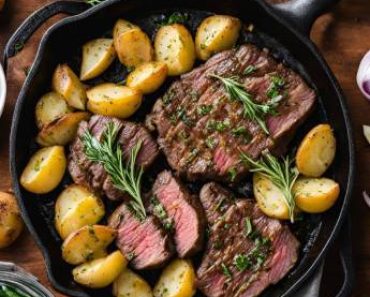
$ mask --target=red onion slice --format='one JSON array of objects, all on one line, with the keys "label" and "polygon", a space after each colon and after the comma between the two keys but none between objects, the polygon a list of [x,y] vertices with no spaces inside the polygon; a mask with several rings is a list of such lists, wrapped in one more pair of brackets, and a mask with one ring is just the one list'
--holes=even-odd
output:
[{"label": "red onion slice", "polygon": [[370,51],[368,51],[362,59],[359,66],[356,79],[357,81],[358,86],[360,89],[363,95],[369,100],[370,100]]},{"label": "red onion slice", "polygon": [[368,207],[370,208],[370,197],[366,191],[363,191],[363,198]]}]

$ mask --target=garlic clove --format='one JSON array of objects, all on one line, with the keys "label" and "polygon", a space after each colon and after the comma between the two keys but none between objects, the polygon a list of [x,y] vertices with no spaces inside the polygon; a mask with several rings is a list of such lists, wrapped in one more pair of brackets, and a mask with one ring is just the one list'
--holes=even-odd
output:
[{"label": "garlic clove", "polygon": [[357,81],[358,86],[360,89],[363,95],[369,100],[370,100],[370,51],[368,51],[362,59],[359,65],[359,66],[356,79]]},{"label": "garlic clove", "polygon": [[363,125],[363,132],[364,136],[369,144],[370,144],[370,126],[366,125]]}]

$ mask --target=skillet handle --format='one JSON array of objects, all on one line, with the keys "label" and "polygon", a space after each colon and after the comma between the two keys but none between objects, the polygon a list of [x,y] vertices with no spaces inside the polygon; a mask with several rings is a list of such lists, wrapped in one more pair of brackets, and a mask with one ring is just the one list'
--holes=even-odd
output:
[{"label": "skillet handle", "polygon": [[60,13],[64,13],[70,15],[75,15],[81,13],[90,7],[87,3],[83,2],[69,1],[57,1],[44,6],[33,13],[27,18],[24,21],[10,38],[5,47],[3,57],[3,61],[4,69],[8,68],[7,67],[7,60],[17,54],[32,35],[38,28],[50,18],[55,15]]},{"label": "skillet handle", "polygon": [[285,19],[301,33],[307,36],[309,36],[312,26],[314,22],[318,17],[326,12],[335,4],[340,0],[289,0],[285,3],[273,4],[272,6],[277,12],[279,14]]}]

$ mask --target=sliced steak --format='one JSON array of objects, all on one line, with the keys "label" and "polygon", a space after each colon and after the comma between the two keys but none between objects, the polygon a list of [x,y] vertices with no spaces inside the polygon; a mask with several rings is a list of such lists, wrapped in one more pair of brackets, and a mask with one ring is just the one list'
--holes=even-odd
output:
[{"label": "sliced steak", "polygon": [[138,220],[125,204],[123,204],[116,209],[109,219],[109,226],[118,230],[118,236],[116,242],[117,246],[130,262],[133,268],[141,270],[142,269],[151,269],[160,267],[170,259],[174,252],[173,244],[170,237],[164,231],[159,222],[155,217],[150,215],[143,221]]},{"label": "sliced steak", "polygon": [[192,256],[202,248],[204,239],[205,223],[204,211],[198,197],[190,194],[188,190],[183,186],[179,180],[173,177],[170,171],[163,171],[158,176],[153,186],[151,202],[151,206],[152,211],[159,219],[164,220],[164,225],[173,232],[177,252],[180,258],[184,258]]},{"label": "sliced steak", "polygon": [[156,143],[146,129],[139,124],[120,120],[120,119],[96,115],[91,118],[89,122],[84,121],[80,123],[76,138],[70,147],[69,166],[69,171],[75,183],[83,185],[100,194],[106,195],[109,199],[118,200],[123,198],[124,194],[115,188],[106,172],[101,164],[89,161],[84,151],[84,146],[81,138],[88,129],[93,136],[100,140],[106,128],[108,123],[112,122],[119,126],[118,142],[122,145],[121,146],[125,160],[128,158],[132,149],[136,143],[141,142],[141,148],[137,157],[137,165],[146,168],[154,161],[158,154],[158,148]]},{"label": "sliced steak", "polygon": [[231,193],[215,183],[209,183],[202,188],[200,198],[204,207],[209,226],[209,240],[200,266],[197,271],[197,286],[208,297],[250,297],[259,295],[265,288],[280,281],[293,266],[297,260],[299,243],[288,227],[283,225],[277,220],[266,217],[252,200],[246,199],[233,199]]},{"label": "sliced steak", "polygon": [[[186,177],[190,180],[238,180],[248,172],[247,166],[240,161],[240,151],[256,159],[265,148],[275,152],[282,152],[297,128],[307,117],[313,108],[315,100],[315,93],[303,80],[299,75],[283,65],[276,62],[266,50],[261,50],[250,44],[246,44],[237,48],[216,54],[203,65],[184,75],[172,84],[162,98],[158,99],[146,121],[147,128],[158,130],[158,141],[161,148],[164,152],[171,167],[181,175]],[[243,104],[238,100],[231,100],[220,80],[210,77],[210,73],[226,77],[237,76],[254,101],[260,103],[270,100],[272,87],[275,86],[276,78],[283,82],[278,92],[283,98],[279,103],[275,113],[267,116],[266,123],[270,135],[265,134],[257,123],[245,117]],[[251,69],[252,65],[255,71],[245,74],[246,69]]]}]

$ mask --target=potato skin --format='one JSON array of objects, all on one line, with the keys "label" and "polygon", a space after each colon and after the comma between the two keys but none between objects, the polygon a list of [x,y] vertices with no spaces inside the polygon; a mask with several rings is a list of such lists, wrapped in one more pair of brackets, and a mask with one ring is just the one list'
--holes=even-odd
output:
[{"label": "potato skin", "polygon": [[196,291],[195,282],[195,273],[192,264],[189,260],[179,259],[175,259],[164,269],[157,283],[154,288],[153,292],[154,297],[193,297]]},{"label": "potato skin", "polygon": [[212,55],[221,51],[225,50],[230,49],[235,45],[238,38],[241,27],[241,23],[239,19],[231,16],[223,15],[216,15],[205,18],[200,25],[197,30],[195,41],[196,53],[198,58],[205,61]]},{"label": "potato skin", "polygon": [[43,148],[37,151],[31,158],[25,168],[20,178],[20,183],[27,191],[38,194],[45,194],[55,189],[61,181],[66,170],[67,162],[63,146],[53,146],[51,147]]},{"label": "potato skin", "polygon": [[78,267],[74,268],[72,273],[75,281],[87,287],[92,288],[102,288],[107,286],[113,282],[127,265],[127,261],[120,251],[116,251],[103,258],[93,260],[89,262],[82,264]]},{"label": "potato skin", "polygon": [[293,187],[293,191],[295,194],[295,200],[298,207],[302,210],[309,213],[320,213],[325,211],[332,207],[338,199],[340,192],[340,188],[338,183],[333,180],[326,178],[314,178],[300,177],[296,182]]},{"label": "potato skin", "polygon": [[138,91],[134,89],[124,86],[116,85],[112,83],[103,83],[105,84],[98,85],[90,89],[87,93],[89,101],[88,102],[88,108],[92,113],[115,117],[123,118],[127,118],[134,114],[140,106],[142,102],[142,94]]},{"label": "potato skin", "polygon": [[301,174],[310,177],[320,177],[326,171],[333,161],[335,156],[336,150],[336,140],[334,134],[330,125],[326,124],[320,124],[311,129],[307,135],[303,139],[297,151],[296,156],[296,162],[297,168]]},{"label": "potato skin", "polygon": [[20,210],[17,204],[16,200],[14,196],[8,193],[0,192],[0,249],[10,246],[18,237],[22,231],[24,226],[20,213]]},{"label": "potato skin", "polygon": [[126,80],[126,83],[128,87],[135,89],[139,91],[144,94],[148,94],[154,92],[162,85],[166,78],[168,72],[168,68],[166,64],[162,62],[149,62],[143,64],[139,66],[133,71],[129,74]]},{"label": "potato skin", "polygon": [[143,278],[132,271],[126,267],[122,272],[116,279],[113,284],[113,295],[117,297],[131,297],[135,296],[146,297],[153,297],[152,291],[149,285]]},{"label": "potato skin", "polygon": [[83,85],[77,76],[67,64],[61,64],[57,66],[57,67],[53,75],[52,82],[52,86],[53,90],[62,95],[70,106],[80,110],[86,110],[86,91]]},{"label": "potato skin", "polygon": [[98,223],[103,217],[105,213],[104,204],[100,198],[81,185],[73,184],[66,187],[58,197],[55,206],[55,225],[58,232],[62,239],[64,239],[73,232],[84,226]]},{"label": "potato skin", "polygon": [[181,24],[165,25],[159,29],[155,37],[155,49],[156,59],[167,64],[168,68],[168,75],[173,76],[179,75],[187,72],[191,70],[195,61],[195,46],[191,35],[187,28]]}]

